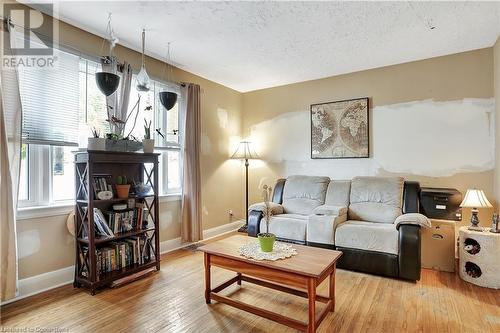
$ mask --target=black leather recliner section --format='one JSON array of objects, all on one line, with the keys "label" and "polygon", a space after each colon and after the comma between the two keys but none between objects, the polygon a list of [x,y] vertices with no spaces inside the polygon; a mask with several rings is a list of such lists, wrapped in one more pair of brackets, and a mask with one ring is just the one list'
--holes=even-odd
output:
[{"label": "black leather recliner section", "polygon": [[342,251],[343,253],[337,264],[338,268],[346,269],[375,274],[392,277],[398,277],[398,255],[350,248],[336,247],[337,251]]},{"label": "black leather recliner section", "polygon": [[247,232],[249,236],[256,237],[259,232],[260,226],[260,222],[263,216],[263,213],[259,211],[250,211],[248,215],[248,219],[247,224],[248,225]]},{"label": "black leather recliner section", "polygon": [[398,257],[399,273],[399,277],[401,278],[415,281],[420,279],[421,267],[421,233],[420,226],[414,225],[401,225],[399,229],[399,253]]}]

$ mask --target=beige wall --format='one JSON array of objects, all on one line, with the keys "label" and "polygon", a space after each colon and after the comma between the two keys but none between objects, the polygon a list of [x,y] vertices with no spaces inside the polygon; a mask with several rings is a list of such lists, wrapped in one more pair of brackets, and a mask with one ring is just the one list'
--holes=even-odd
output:
[{"label": "beige wall", "polygon": [[[408,179],[420,181],[423,186],[452,187],[464,191],[468,188],[477,187],[483,189],[489,198],[493,198],[494,150],[493,50],[490,48],[381,68],[250,92],[243,95],[243,121],[244,135],[255,141],[266,161],[252,170],[250,184],[252,201],[260,200],[257,188],[262,181],[271,182],[276,178],[298,173],[327,175],[333,178],[347,179],[357,175],[402,175]],[[310,160],[310,120],[309,109],[311,104],[353,98],[370,97],[370,141],[371,157],[366,159],[326,160]],[[492,210],[482,210],[480,215],[483,224],[490,224]],[[470,210],[464,210],[464,221],[469,220]]]},{"label": "beige wall", "polygon": [[496,154],[496,162],[495,169],[494,186],[497,208],[497,212],[500,212],[500,36],[495,43],[494,48],[494,92],[496,103]]},{"label": "beige wall", "polygon": [[[177,82],[190,82],[200,84],[202,92],[201,100],[202,126],[201,174],[202,187],[203,230],[231,222],[228,212],[231,208],[235,214],[233,220],[244,217],[244,195],[243,168],[238,161],[228,161],[229,154],[239,140],[241,129],[242,95],[236,91],[176,68],[173,73]],[[73,265],[74,259],[74,244],[66,229],[64,216],[54,216],[40,219],[22,220],[18,222],[19,249],[22,255],[19,261],[19,270],[21,279]],[[99,37],[59,21],[59,35],[61,45],[69,46],[91,56],[100,56],[103,39]],[[180,202],[161,203],[160,210],[161,241],[180,237]],[[136,71],[140,68],[140,54],[128,48],[118,46],[114,52],[120,61],[128,61]],[[148,73],[153,77],[163,79],[164,66],[163,62],[147,57],[146,62]]]}]

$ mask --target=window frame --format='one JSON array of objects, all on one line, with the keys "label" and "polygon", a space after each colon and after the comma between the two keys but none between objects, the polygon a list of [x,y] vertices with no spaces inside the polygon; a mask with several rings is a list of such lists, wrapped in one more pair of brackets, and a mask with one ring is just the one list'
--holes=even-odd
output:
[{"label": "window frame", "polygon": [[[18,212],[17,219],[19,220],[56,215],[67,214],[69,207],[73,207],[75,203],[75,199],[61,200],[54,200],[53,193],[52,146],[46,145],[30,144],[26,143],[27,147],[28,171],[27,181],[28,199],[18,200]],[[167,141],[165,147],[156,147],[156,152],[160,153],[159,160],[159,194],[160,202],[177,201],[181,199],[182,187],[182,164],[181,147],[179,142]],[[180,188],[168,188],[168,151],[176,151],[179,155],[179,174]],[[86,75],[85,100],[84,110],[80,110],[79,119],[79,125],[83,123],[88,124],[88,72],[91,67],[88,62],[97,63],[95,58],[85,56],[78,54],[80,61],[85,60]],[[154,104],[154,121],[156,126],[165,129],[165,135],[167,129],[168,117],[161,117],[162,121],[161,125],[156,123],[158,115],[156,103],[158,99],[155,93]],[[155,90],[158,82],[159,87],[172,85],[172,83],[163,81],[155,78],[151,78]],[[178,109],[177,118],[177,127],[179,127],[181,114]],[[177,128],[177,137],[181,137],[181,129]],[[60,50],[64,52],[69,52],[65,49]],[[79,147],[74,147],[76,151]],[[177,105],[179,108],[179,100]]]}]

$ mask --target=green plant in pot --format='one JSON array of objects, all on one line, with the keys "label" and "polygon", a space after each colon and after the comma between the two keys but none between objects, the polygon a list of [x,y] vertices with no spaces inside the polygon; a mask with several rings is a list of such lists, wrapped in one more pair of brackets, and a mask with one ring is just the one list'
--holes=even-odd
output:
[{"label": "green plant in pot", "polygon": [[263,196],[265,207],[263,213],[266,225],[266,233],[260,233],[257,235],[260,243],[261,251],[266,252],[272,252],[276,238],[275,234],[269,233],[269,228],[270,218],[272,214],[272,210],[270,206],[270,199],[272,191],[272,187],[267,185],[263,185]]},{"label": "green plant in pot", "polygon": [[121,199],[129,198],[128,197],[130,189],[130,184],[128,184],[126,176],[117,176],[115,187],[116,187],[117,197]]}]

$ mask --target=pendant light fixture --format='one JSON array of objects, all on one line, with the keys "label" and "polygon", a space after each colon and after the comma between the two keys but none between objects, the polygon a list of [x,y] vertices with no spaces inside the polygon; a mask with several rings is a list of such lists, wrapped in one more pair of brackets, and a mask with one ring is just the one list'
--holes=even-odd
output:
[{"label": "pendant light fixture", "polygon": [[145,67],[145,29],[143,29],[142,32],[142,62],[141,69],[136,79],[136,88],[137,90],[142,92],[146,92],[150,90],[150,79]]},{"label": "pendant light fixture", "polygon": [[117,66],[116,65],[116,60],[113,56],[113,50],[118,40],[114,35],[114,32],[111,25],[111,13],[108,14],[108,20],[107,31],[109,35],[109,56],[103,58],[103,65],[106,65],[102,72],[97,72],[95,75],[96,83],[99,89],[105,96],[109,96],[113,94],[117,89],[120,81],[120,77],[116,73]]},{"label": "pendant light fixture", "polygon": [[[177,93],[172,91],[167,90],[165,91],[159,92],[159,98],[161,103],[167,110],[167,111],[173,108],[177,101]],[[167,75],[167,81],[172,82],[173,71],[172,67],[170,63],[171,62],[170,55],[170,43],[168,43],[167,54],[166,66],[170,67],[169,68],[169,71]]]}]

